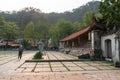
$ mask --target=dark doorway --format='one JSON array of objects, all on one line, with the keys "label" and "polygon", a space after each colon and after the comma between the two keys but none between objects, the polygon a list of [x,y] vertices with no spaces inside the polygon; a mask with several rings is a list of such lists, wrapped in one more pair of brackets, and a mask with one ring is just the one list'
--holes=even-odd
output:
[{"label": "dark doorway", "polygon": [[111,44],[111,40],[107,39],[109,40],[105,40],[106,48],[107,58],[112,58],[112,49]]}]

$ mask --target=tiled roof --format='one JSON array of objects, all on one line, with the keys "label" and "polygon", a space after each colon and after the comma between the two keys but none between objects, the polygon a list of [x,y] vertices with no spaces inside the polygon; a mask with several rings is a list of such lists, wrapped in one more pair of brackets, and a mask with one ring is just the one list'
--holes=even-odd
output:
[{"label": "tiled roof", "polygon": [[61,40],[61,42],[65,42],[66,41],[71,40],[87,32],[91,29],[91,26],[89,26],[81,30],[70,35]]}]

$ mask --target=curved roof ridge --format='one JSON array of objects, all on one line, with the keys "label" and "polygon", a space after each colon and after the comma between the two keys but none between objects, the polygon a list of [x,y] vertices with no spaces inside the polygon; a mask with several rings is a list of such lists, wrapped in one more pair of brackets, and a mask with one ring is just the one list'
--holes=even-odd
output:
[{"label": "curved roof ridge", "polygon": [[62,39],[61,42],[62,42],[66,41],[71,40],[87,32],[90,30],[91,30],[92,27],[89,25],[88,27],[84,28],[81,30],[77,32],[73,33],[70,35]]}]

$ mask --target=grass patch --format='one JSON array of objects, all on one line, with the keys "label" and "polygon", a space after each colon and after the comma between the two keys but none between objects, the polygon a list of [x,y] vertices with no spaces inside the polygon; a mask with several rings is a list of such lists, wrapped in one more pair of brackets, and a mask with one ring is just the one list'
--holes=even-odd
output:
[{"label": "grass patch", "polygon": [[111,63],[110,66],[114,66],[114,63]]},{"label": "grass patch", "polygon": [[33,60],[39,60],[44,59],[42,57],[43,53],[42,52],[38,52],[34,55]]}]

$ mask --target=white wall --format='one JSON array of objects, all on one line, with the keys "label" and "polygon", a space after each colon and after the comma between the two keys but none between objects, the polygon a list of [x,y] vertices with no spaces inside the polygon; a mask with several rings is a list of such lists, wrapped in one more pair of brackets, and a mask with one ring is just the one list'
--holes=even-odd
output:
[{"label": "white wall", "polygon": [[115,39],[115,34],[111,34],[111,35],[102,36],[101,39],[101,46],[102,52],[104,57],[108,57],[107,56],[106,50],[105,41],[109,39],[110,41],[111,39],[111,45],[112,51],[111,49],[112,53],[112,59],[114,62],[119,61],[118,48],[118,43]]}]

